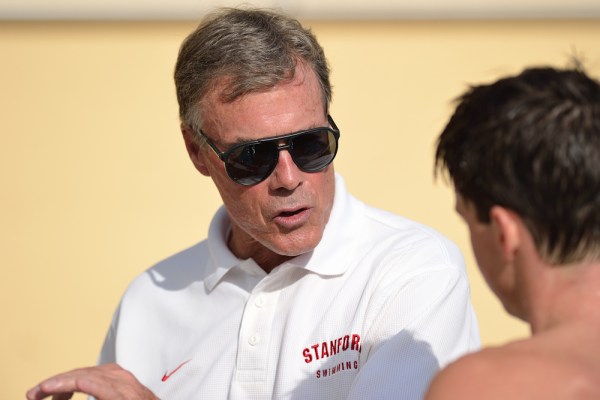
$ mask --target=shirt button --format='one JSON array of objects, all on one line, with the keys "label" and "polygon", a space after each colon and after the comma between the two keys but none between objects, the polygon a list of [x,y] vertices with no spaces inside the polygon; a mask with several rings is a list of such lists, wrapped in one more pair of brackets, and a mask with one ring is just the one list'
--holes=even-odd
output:
[{"label": "shirt button", "polygon": [[255,300],[255,306],[259,308],[262,308],[265,304],[265,299],[263,295],[259,295]]},{"label": "shirt button", "polygon": [[254,334],[250,336],[248,342],[251,346],[255,346],[256,345],[260,342],[260,338],[258,335]]}]

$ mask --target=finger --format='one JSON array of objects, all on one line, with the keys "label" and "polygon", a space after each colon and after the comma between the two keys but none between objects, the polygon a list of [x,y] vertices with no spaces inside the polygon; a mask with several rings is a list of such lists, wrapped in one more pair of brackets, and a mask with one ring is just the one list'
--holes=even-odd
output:
[{"label": "finger", "polygon": [[44,398],[46,396],[42,396],[41,390],[38,385],[37,387],[31,388],[31,389],[27,391],[26,396],[27,400],[39,400]]},{"label": "finger", "polygon": [[57,375],[42,382],[27,393],[27,400],[41,400],[53,395],[53,400],[68,400],[76,393],[81,393],[92,396],[100,400],[133,399],[156,399],[152,392],[147,388],[140,384],[132,373],[115,364],[107,364],[99,366],[78,369]]},{"label": "finger", "polygon": [[91,368],[82,368],[59,374],[39,383],[38,385],[27,392],[27,400],[40,400],[53,395],[53,400],[67,400],[71,398],[75,392],[81,392],[89,395],[93,395],[92,393],[81,391],[80,380],[85,380],[86,375],[93,373]]},{"label": "finger", "polygon": [[74,394],[75,393],[67,393],[63,394],[54,395],[51,400],[68,400],[72,398]]},{"label": "finger", "polygon": [[73,394],[72,392],[66,393],[58,393],[48,392],[44,391],[40,385],[30,389],[26,394],[26,398],[29,400],[40,400],[48,397],[53,395],[52,400],[68,400],[72,398]]}]

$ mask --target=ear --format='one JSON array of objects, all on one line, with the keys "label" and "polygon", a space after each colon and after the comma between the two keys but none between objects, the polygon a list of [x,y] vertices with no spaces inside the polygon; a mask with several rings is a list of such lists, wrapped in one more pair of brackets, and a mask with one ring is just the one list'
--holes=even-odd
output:
[{"label": "ear", "polygon": [[182,123],[180,127],[186,147],[189,156],[192,162],[196,168],[202,175],[206,176],[210,176],[209,170],[206,165],[205,154],[201,151],[200,146],[197,142],[195,133],[189,128]]},{"label": "ear", "polygon": [[517,214],[510,210],[500,206],[493,206],[490,210],[490,215],[492,230],[496,236],[497,242],[500,246],[502,256],[504,263],[511,263],[514,261],[516,252],[520,248],[521,244],[520,217]]}]

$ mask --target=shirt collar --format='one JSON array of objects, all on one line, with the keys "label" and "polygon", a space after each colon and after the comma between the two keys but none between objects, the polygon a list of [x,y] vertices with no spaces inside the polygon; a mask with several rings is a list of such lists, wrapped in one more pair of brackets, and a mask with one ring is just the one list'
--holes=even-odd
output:
[{"label": "shirt collar", "polygon": [[325,228],[323,236],[319,244],[313,251],[306,253],[287,262],[303,268],[320,275],[329,276],[342,275],[348,268],[351,260],[355,259],[358,246],[357,241],[359,240],[364,222],[360,215],[364,215],[361,211],[364,205],[347,192],[344,181],[341,175],[336,174],[334,202],[328,223]]},{"label": "shirt collar", "polygon": [[217,211],[211,222],[209,229],[207,243],[208,241],[209,257],[208,268],[213,270],[205,279],[205,283],[208,290],[212,290],[221,279],[229,270],[237,265],[241,262],[229,249],[227,245],[228,237],[230,233],[231,227],[230,221],[224,206],[222,205]]},{"label": "shirt collar", "polygon": [[[329,220],[325,228],[321,241],[314,250],[298,256],[282,264],[279,268],[290,266],[302,268],[317,274],[327,276],[342,275],[350,265],[349,261],[354,259],[358,247],[355,243],[361,235],[363,221],[357,216],[362,215],[361,209],[365,206],[347,192],[343,178],[336,173],[334,201]],[[229,270],[237,266],[250,263],[252,268],[260,268],[251,260],[240,260],[227,248],[227,240],[231,228],[230,221],[224,206],[221,206],[211,221],[207,238],[210,257],[209,266],[213,271],[205,278],[205,284],[208,290],[212,290]]]}]

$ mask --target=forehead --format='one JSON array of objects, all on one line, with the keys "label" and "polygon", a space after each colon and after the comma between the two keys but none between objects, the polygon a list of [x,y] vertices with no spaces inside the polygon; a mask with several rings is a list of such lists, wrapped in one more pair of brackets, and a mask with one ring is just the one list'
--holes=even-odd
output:
[{"label": "forehead", "polygon": [[297,68],[296,75],[290,80],[281,82],[275,86],[264,91],[248,93],[230,102],[223,101],[220,95],[226,82],[219,82],[205,97],[202,104],[203,120],[202,129],[218,142],[231,144],[251,140],[268,138],[327,124],[324,102],[321,89],[315,74],[310,68]]}]

